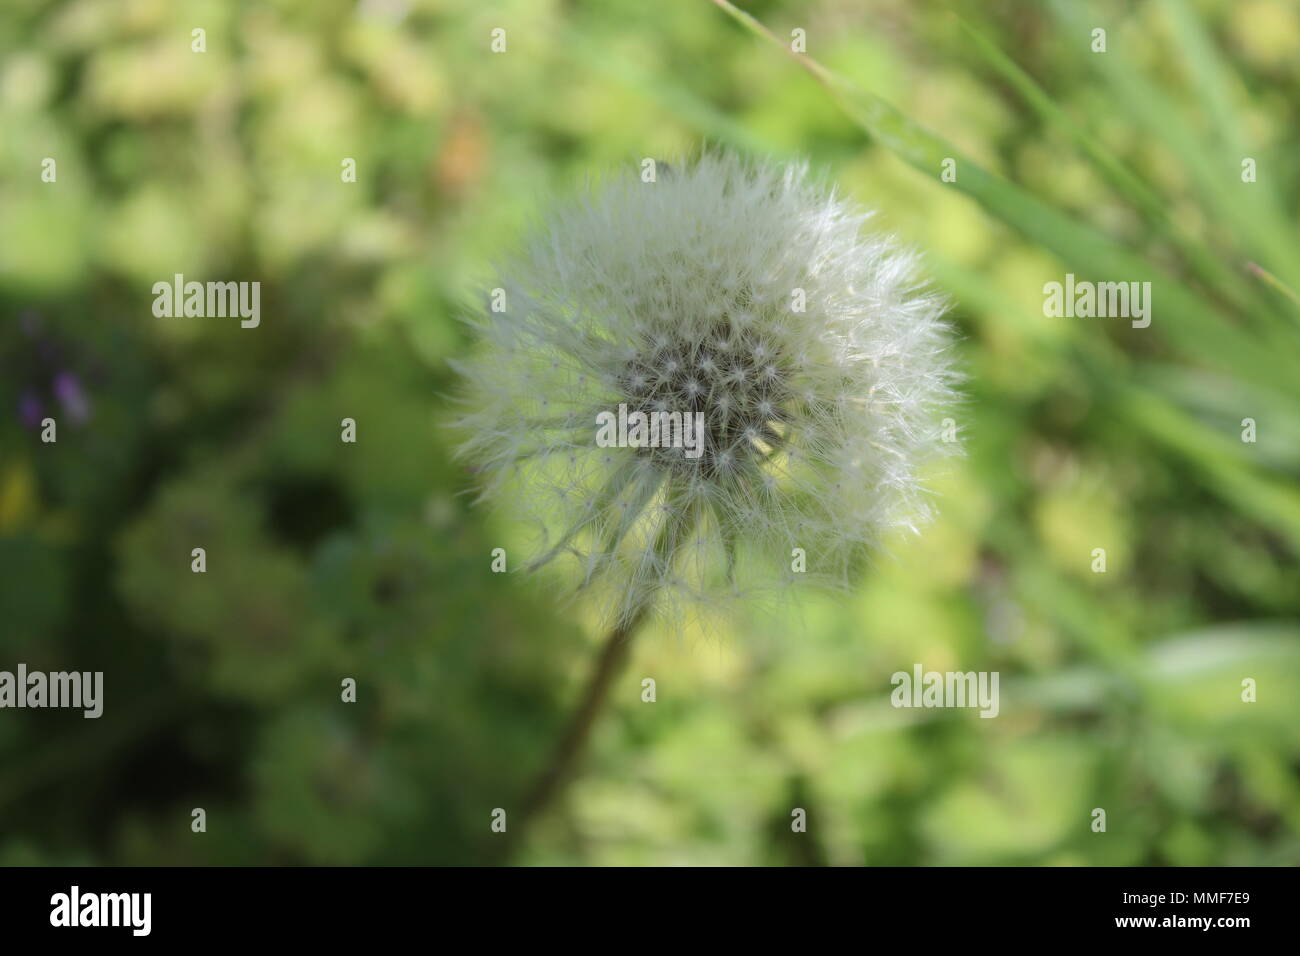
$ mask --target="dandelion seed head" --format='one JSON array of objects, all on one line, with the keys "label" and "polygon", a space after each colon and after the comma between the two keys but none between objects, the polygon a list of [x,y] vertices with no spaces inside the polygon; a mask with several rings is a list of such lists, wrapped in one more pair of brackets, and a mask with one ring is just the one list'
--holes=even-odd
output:
[{"label": "dandelion seed head", "polygon": [[[860,558],[890,529],[922,527],[932,513],[919,474],[926,462],[955,448],[939,441],[932,421],[957,395],[942,300],[919,280],[917,256],[891,238],[865,230],[870,214],[810,177],[805,166],[756,163],[716,153],[645,183],[634,173],[605,183],[554,214],[501,270],[509,308],[476,318],[482,351],[459,366],[467,385],[461,454],[488,480],[483,494],[510,499],[541,533],[532,567],[566,558],[576,561],[583,583],[602,582],[608,616],[624,622],[650,602],[677,607],[743,596],[783,580],[847,584]],[[601,448],[596,445],[597,416],[622,405],[633,411],[703,414],[703,446],[696,458],[679,448]],[[807,575],[788,574],[792,547],[807,551]],[[803,310],[791,307],[797,289]]]}]

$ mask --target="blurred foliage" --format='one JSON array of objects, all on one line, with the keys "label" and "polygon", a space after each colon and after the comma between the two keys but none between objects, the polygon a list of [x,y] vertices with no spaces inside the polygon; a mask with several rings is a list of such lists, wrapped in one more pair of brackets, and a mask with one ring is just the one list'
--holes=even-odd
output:
[{"label": "blurred foliage", "polygon": [[[746,8],[781,38],[805,29],[809,56],[837,77],[841,100],[711,3],[417,1],[8,0],[0,20],[0,668],[105,670],[105,716],[94,722],[68,711],[0,712],[0,863],[474,863],[498,858],[491,810],[513,807],[553,741],[596,645],[580,604],[556,603],[558,588],[489,572],[490,549],[519,540],[508,516],[471,507],[472,476],[449,462],[447,361],[470,346],[459,318],[526,220],[593,172],[717,144],[780,157],[806,156],[880,213],[878,223],[920,245],[954,303],[972,395],[960,418],[970,454],[936,481],[943,518],[921,538],[891,542],[856,592],[753,613],[721,635],[645,633],[568,799],[516,848],[520,862],[787,864],[1294,864],[1300,862],[1300,362],[1300,311],[1246,263],[1298,287],[1300,8],[1288,0],[754,2]],[[1070,270],[1088,278],[1155,281],[1154,324],[1042,317],[1042,286]],[[892,709],[888,676],[921,661],[927,670],[999,670],[1002,715]],[[154,317],[151,286],[174,276],[262,282],[262,323]],[[938,181],[941,155],[961,155],[957,184]],[[57,417],[58,443],[41,443],[37,422]],[[1240,183],[1241,157],[1257,159],[1259,182]],[[1108,29],[1108,53],[1090,52],[1092,27]],[[207,809],[208,833],[190,833],[191,808]],[[1240,702],[1242,678],[1258,681],[1259,703]],[[492,28],[507,29],[507,53],[489,52]],[[338,440],[343,417],[357,420],[357,444]],[[792,808],[808,810],[808,833],[791,833]],[[358,681],[357,703],[339,702],[343,677]],[[1092,808],[1106,808],[1108,832],[1090,832]],[[639,702],[645,676],[657,679],[657,703]],[[1107,548],[1107,574],[1090,571],[1094,547]],[[1239,441],[1244,417],[1257,420],[1258,442]],[[202,546],[208,572],[190,572],[190,549]],[[43,158],[57,159],[57,183],[40,181]],[[193,28],[206,29],[206,53],[190,52]],[[343,159],[356,159],[357,183],[340,181]]]}]

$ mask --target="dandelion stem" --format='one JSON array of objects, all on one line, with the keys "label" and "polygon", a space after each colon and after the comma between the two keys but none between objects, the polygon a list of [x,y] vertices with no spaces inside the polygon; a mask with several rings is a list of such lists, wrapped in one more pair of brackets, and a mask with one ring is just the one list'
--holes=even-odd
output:
[{"label": "dandelion stem", "polygon": [[612,628],[604,640],[599,656],[589,676],[578,705],[546,766],[536,782],[524,805],[521,824],[525,827],[550,805],[568,782],[579,762],[596,719],[607,699],[610,687],[624,668],[630,656],[633,636],[649,610],[647,603],[629,620]]},{"label": "dandelion stem", "polygon": [[[523,806],[515,833],[521,833],[552,804],[571,779],[580,761],[594,725],[614,682],[627,664],[635,634],[650,612],[654,603],[652,595],[646,594],[613,625],[604,640],[598,657],[577,705],[550,759],[535,782]],[[667,510],[668,517],[658,532],[653,550],[654,560],[671,564],[683,544],[688,541],[699,517],[694,505],[688,505],[680,511]]]}]

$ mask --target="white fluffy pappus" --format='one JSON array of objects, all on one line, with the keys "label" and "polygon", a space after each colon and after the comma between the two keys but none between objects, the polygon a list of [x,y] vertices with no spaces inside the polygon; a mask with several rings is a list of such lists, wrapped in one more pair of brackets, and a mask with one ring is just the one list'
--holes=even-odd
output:
[{"label": "white fluffy pappus", "polygon": [[[851,582],[862,559],[889,528],[919,529],[932,515],[917,469],[957,446],[941,441],[938,411],[958,396],[942,297],[924,288],[915,255],[891,238],[863,231],[870,214],[810,177],[806,166],[747,161],[726,153],[706,155],[645,182],[633,171],[587,190],[581,198],[555,211],[500,273],[504,309],[486,309],[473,320],[482,348],[457,366],[466,383],[460,454],[485,480],[483,496],[505,499],[537,529],[528,568],[569,560],[580,585],[601,595],[605,620],[625,628],[647,611],[713,610],[721,601],[806,582],[841,586]],[[694,459],[679,448],[598,447],[598,416],[622,405],[633,411],[703,413],[704,448]]]}]

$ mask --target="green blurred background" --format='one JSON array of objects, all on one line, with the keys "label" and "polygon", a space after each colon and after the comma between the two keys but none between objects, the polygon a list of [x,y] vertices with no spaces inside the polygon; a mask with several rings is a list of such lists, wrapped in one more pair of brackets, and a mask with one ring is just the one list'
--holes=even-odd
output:
[{"label": "green blurred background", "polygon": [[[706,1],[636,2],[5,0],[0,30],[0,668],[104,670],[105,716],[94,722],[68,711],[0,711],[0,864],[476,863],[501,857],[491,811],[515,807],[562,725],[600,638],[583,608],[556,603],[557,582],[490,573],[490,550],[524,540],[509,514],[471,506],[472,476],[449,460],[450,359],[472,347],[460,319],[527,222],[592,174],[721,145],[758,155],[808,159],[925,252],[933,276],[952,296],[971,399],[957,414],[969,454],[933,478],[943,516],[923,537],[890,543],[856,591],[739,619],[723,634],[644,632],[597,728],[581,779],[510,851],[514,862],[614,864],[1294,864],[1300,862],[1300,309],[1279,285],[1246,271],[1252,261],[1293,287],[1300,269],[1300,6],[1290,0],[1047,3],[834,0],[746,5],[783,40],[804,29],[808,55],[853,84],[850,115],[796,62]],[[1069,272],[1100,280],[1155,280],[1153,325],[1042,316],[1042,285]],[[892,709],[889,676],[918,662],[929,670],[999,670],[1002,714]],[[173,277],[262,282],[262,321],[154,318],[151,285]],[[939,156],[960,155],[957,183],[940,182]],[[58,443],[41,443],[37,421],[57,418]],[[339,441],[342,418],[357,420],[357,444]],[[342,678],[358,680],[357,703],[340,702]],[[792,808],[808,811],[808,833],[791,833]],[[1241,158],[1257,160],[1258,182],[1241,183]],[[190,549],[202,546],[208,573],[190,572]],[[207,810],[207,833],[190,832],[193,807]],[[1107,29],[1107,53],[1091,51],[1092,28]],[[657,680],[657,702],[641,702],[642,678]],[[43,158],[57,160],[57,182],[41,182]],[[1107,573],[1093,573],[1093,548],[1107,549]],[[1258,702],[1240,700],[1245,677],[1258,682]],[[356,159],[357,183],[341,182],[343,159]],[[192,29],[206,30],[206,53],[191,52]],[[1242,442],[1242,418],[1256,420],[1257,442]],[[1093,808],[1106,809],[1106,833],[1091,831]]]}]

